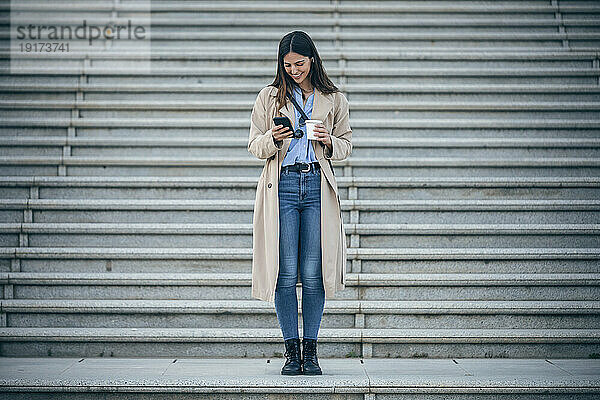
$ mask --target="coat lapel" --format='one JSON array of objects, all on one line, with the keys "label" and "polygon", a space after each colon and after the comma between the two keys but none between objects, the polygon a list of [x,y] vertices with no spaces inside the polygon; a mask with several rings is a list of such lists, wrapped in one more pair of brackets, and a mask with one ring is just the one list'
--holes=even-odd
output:
[{"label": "coat lapel", "polygon": [[322,94],[319,90],[316,90],[313,105],[313,110],[312,114],[311,119],[316,119],[324,121],[329,113],[333,112],[333,107],[334,105],[330,95],[326,95]]}]

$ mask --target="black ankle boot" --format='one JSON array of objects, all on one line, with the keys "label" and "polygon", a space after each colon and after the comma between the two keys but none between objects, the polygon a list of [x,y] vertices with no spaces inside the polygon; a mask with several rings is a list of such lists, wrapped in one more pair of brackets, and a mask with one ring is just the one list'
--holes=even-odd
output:
[{"label": "black ankle boot", "polygon": [[293,338],[285,340],[285,344],[286,350],[285,355],[287,359],[281,371],[281,375],[297,375],[302,374],[302,365],[300,346],[300,338]]},{"label": "black ankle boot", "polygon": [[302,353],[303,357],[302,362],[302,367],[304,375],[322,375],[322,371],[318,363],[317,352],[317,340],[313,339],[303,338],[302,347]]}]

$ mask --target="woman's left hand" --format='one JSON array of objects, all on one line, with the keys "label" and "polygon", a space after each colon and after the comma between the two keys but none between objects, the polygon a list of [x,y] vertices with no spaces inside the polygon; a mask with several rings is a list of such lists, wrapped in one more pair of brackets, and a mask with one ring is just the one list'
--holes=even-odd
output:
[{"label": "woman's left hand", "polygon": [[331,137],[329,133],[323,124],[316,124],[314,129],[315,135],[317,138],[317,140],[325,145],[331,150],[332,150],[332,142]]}]

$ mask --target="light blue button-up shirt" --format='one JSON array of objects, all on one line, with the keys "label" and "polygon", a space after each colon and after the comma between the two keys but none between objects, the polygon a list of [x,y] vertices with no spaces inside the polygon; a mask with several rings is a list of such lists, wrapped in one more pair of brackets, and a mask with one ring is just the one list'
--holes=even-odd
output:
[{"label": "light blue button-up shirt", "polygon": [[[290,145],[282,163],[282,167],[288,165],[292,165],[296,163],[307,163],[318,162],[312,145],[307,137],[306,130],[306,124],[300,128],[304,133],[301,139],[292,138]],[[314,98],[315,88],[312,93],[307,99],[306,103],[303,107],[303,111],[309,119],[312,117],[312,113]],[[303,104],[302,93],[300,88],[298,85],[294,85],[293,94],[294,98],[301,107]],[[294,110],[295,119],[294,124],[296,130],[299,126],[299,120],[301,116],[295,106],[292,103],[291,105]]]}]

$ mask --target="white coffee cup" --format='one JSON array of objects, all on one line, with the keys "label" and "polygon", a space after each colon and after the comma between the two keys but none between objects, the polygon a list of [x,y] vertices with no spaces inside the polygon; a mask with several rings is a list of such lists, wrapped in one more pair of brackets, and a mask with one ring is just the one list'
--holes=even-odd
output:
[{"label": "white coffee cup", "polygon": [[314,129],[316,124],[322,124],[322,120],[305,120],[307,137],[310,140],[317,140]]}]

